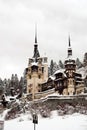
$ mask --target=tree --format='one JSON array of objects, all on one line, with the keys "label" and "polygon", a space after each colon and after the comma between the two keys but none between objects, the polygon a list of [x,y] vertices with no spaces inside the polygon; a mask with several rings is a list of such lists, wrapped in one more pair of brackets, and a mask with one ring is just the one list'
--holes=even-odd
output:
[{"label": "tree", "polygon": [[56,62],[54,62],[53,65],[53,73],[55,73],[59,68]]},{"label": "tree", "polygon": [[1,96],[1,95],[4,91],[3,82],[1,78],[0,79],[0,98]]},{"label": "tree", "polygon": [[53,60],[51,60],[50,67],[50,74],[53,75],[53,69],[54,63],[53,65]]},{"label": "tree", "polygon": [[51,74],[50,71],[50,67],[48,67],[48,78]]},{"label": "tree", "polygon": [[16,93],[17,92],[19,88],[19,80],[17,74],[15,74],[14,79],[15,87],[14,85],[15,88]]},{"label": "tree", "polygon": [[83,65],[84,67],[87,66],[87,53],[84,54]]},{"label": "tree", "polygon": [[78,69],[82,67],[82,64],[80,60],[79,59],[78,57],[76,60],[76,65]]},{"label": "tree", "polygon": [[21,77],[19,83],[19,90],[22,92],[24,92],[24,79],[25,78]]},{"label": "tree", "polygon": [[64,67],[64,65],[60,59],[58,64],[61,69],[65,68]]}]

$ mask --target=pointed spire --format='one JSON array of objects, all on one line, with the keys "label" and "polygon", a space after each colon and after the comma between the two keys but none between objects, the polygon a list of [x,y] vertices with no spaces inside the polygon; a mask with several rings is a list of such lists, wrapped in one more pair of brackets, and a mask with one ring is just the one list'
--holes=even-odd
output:
[{"label": "pointed spire", "polygon": [[69,48],[71,46],[70,41],[70,34],[69,37]]},{"label": "pointed spire", "polygon": [[69,43],[68,52],[68,57],[71,56],[72,56],[72,50],[70,40],[70,36],[69,34],[69,40],[68,38],[69,42],[68,40]]},{"label": "pointed spire", "polygon": [[33,59],[34,57],[36,62],[37,60],[37,58],[40,57],[39,51],[38,50],[37,37],[37,26],[36,25],[38,24],[35,24],[35,41],[34,48],[34,52]]},{"label": "pointed spire", "polygon": [[35,24],[35,43],[37,43],[37,24]]}]

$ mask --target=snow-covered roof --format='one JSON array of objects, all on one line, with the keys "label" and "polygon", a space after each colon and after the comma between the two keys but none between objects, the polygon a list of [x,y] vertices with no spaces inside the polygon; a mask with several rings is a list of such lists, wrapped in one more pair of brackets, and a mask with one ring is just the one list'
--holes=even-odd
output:
[{"label": "snow-covered roof", "polygon": [[49,76],[49,78],[52,78],[50,79],[55,80],[55,77],[53,76]]},{"label": "snow-covered roof", "polygon": [[57,70],[54,74],[54,75],[58,73],[64,73],[64,69],[61,69]]},{"label": "snow-covered roof", "polygon": [[72,63],[74,62],[70,61],[65,64],[74,64]]},{"label": "snow-covered roof", "polygon": [[55,81],[59,81],[64,79],[62,78],[57,78],[59,79],[55,79]]},{"label": "snow-covered roof", "polygon": [[32,61],[31,66],[38,66],[38,63],[37,62],[33,62]]},{"label": "snow-covered roof", "polygon": [[64,60],[75,60],[75,58],[71,55],[69,56]]},{"label": "snow-covered roof", "polygon": [[64,73],[64,69],[60,69],[58,70],[53,74],[55,75],[59,73],[63,73],[63,74],[66,78],[66,74]]}]

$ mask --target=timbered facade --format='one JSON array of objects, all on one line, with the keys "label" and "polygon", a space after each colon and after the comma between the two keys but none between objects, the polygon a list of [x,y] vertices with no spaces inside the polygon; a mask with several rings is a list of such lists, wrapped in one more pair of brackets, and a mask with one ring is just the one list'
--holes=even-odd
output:
[{"label": "timbered facade", "polygon": [[55,72],[53,76],[54,78],[54,80],[51,76],[50,84],[49,85],[49,80],[46,82],[42,84],[41,83],[42,88],[42,92],[45,88],[45,90],[48,89],[46,90],[53,88],[54,86],[55,90],[56,91],[60,94],[65,95],[70,95],[79,94],[83,92],[84,92],[84,83],[82,77],[82,75],[78,73],[77,74],[76,67],[76,63],[72,56],[72,50],[70,42],[70,36],[69,38],[69,45],[67,53],[67,57],[64,64],[65,66],[66,67],[62,70],[59,70]]}]

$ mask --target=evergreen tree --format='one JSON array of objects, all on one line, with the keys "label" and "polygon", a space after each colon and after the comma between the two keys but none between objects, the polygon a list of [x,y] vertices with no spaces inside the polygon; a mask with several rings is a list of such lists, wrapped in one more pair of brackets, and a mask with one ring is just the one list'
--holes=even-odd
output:
[{"label": "evergreen tree", "polygon": [[55,73],[59,68],[56,62],[54,62],[53,65],[53,73]]},{"label": "evergreen tree", "polygon": [[48,78],[51,74],[50,71],[50,67],[48,67]]},{"label": "evergreen tree", "polygon": [[14,79],[15,86],[14,84],[15,89],[16,93],[19,89],[19,82],[17,74],[15,74]]},{"label": "evergreen tree", "polygon": [[76,60],[76,65],[78,69],[82,67],[82,64],[80,60],[79,59],[78,57]]},{"label": "evergreen tree", "polygon": [[84,80],[85,87],[87,87],[87,75]]},{"label": "evergreen tree", "polygon": [[23,84],[23,90],[22,90],[25,94],[27,90],[27,81],[26,76],[27,72],[26,74],[26,70],[25,68],[23,75],[22,79],[23,77],[23,82],[24,86]]},{"label": "evergreen tree", "polygon": [[59,68],[63,69],[64,67],[64,65],[60,59],[58,64],[59,66]]},{"label": "evergreen tree", "polygon": [[8,85],[6,77],[3,81],[4,92],[7,94],[8,89]]},{"label": "evergreen tree", "polygon": [[50,67],[50,74],[53,75],[53,69],[54,63],[53,65],[53,60],[51,60]]},{"label": "evergreen tree", "polygon": [[53,60],[51,60],[50,65],[50,67],[48,67],[48,74],[49,76],[54,74],[55,72],[55,70],[56,72],[59,68],[56,62],[53,62]]},{"label": "evergreen tree", "polygon": [[87,53],[84,54],[83,65],[84,67],[87,66]]},{"label": "evergreen tree", "polygon": [[19,83],[19,88],[21,92],[24,92],[24,79],[25,78],[21,77]]},{"label": "evergreen tree", "polygon": [[0,79],[0,97],[1,95],[4,91],[3,82],[1,78]]},{"label": "evergreen tree", "polygon": [[7,82],[7,87],[6,91],[7,95],[10,95],[11,83],[11,79],[8,79]]},{"label": "evergreen tree", "polygon": [[11,84],[10,82],[11,87],[16,88],[14,87],[15,85],[15,78],[14,74],[12,74],[11,79]]},{"label": "evergreen tree", "polygon": [[3,87],[3,82],[1,78],[0,79],[0,87]]}]

